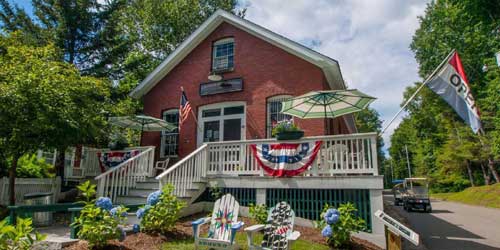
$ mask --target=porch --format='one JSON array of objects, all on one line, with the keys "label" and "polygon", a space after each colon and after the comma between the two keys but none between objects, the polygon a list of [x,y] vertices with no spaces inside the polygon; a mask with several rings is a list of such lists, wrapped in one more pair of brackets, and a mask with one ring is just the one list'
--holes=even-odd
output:
[{"label": "porch", "polygon": [[210,199],[210,190],[217,189],[226,193],[232,193],[244,207],[250,204],[264,204],[271,206],[280,200],[286,200],[293,206],[299,217],[316,221],[325,203],[337,205],[347,202],[353,202],[359,210],[359,215],[365,219],[372,233],[381,233],[383,228],[372,216],[375,211],[382,208],[383,177],[378,174],[377,153],[377,133],[361,133],[342,135],[305,137],[297,141],[285,141],[289,143],[322,142],[317,155],[309,168],[299,175],[291,177],[278,178],[267,175],[259,166],[250,145],[279,143],[274,139],[213,142],[203,144],[194,151],[155,177],[154,147],[131,148],[127,150],[140,150],[139,154],[101,174],[97,152],[104,152],[108,149],[84,148],[80,168],[67,173],[73,178],[87,179],[92,177],[97,183],[97,196],[109,196],[115,203],[130,204],[144,203],[148,194],[167,184],[171,184],[175,187],[174,194],[182,199],[189,205]]}]

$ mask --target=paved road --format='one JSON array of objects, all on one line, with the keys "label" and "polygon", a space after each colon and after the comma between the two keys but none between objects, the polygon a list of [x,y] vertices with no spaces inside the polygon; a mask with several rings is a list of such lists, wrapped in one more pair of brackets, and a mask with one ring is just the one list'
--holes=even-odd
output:
[{"label": "paved road", "polygon": [[[402,207],[397,207],[400,214],[407,218],[412,227],[420,236],[425,246],[430,250],[500,250],[500,209],[487,208],[456,203],[432,200],[433,213],[429,214],[421,212],[413,212],[409,213],[404,211]],[[392,196],[384,195],[384,201],[393,204]]]}]

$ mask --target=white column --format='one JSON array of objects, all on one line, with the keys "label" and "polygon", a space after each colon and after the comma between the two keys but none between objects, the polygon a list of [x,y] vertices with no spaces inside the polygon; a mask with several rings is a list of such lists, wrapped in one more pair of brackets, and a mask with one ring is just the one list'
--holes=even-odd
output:
[{"label": "white column", "polygon": [[266,189],[258,188],[256,190],[256,203],[257,205],[266,204]]},{"label": "white column", "polygon": [[383,224],[379,219],[375,217],[374,213],[378,210],[382,210],[383,212],[383,200],[382,189],[372,189],[369,191],[370,195],[371,218],[372,224],[372,233],[375,234],[383,234],[384,232],[384,228]]}]

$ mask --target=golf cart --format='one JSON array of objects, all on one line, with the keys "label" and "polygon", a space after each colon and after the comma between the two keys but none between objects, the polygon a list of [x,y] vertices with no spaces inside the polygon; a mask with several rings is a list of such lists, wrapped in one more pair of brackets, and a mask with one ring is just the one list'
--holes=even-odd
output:
[{"label": "golf cart", "polygon": [[431,213],[432,209],[429,197],[428,188],[428,182],[426,178],[405,178],[403,184],[404,188],[403,201],[403,206],[405,210],[410,212],[415,209],[420,209],[426,212]]},{"label": "golf cart", "polygon": [[402,181],[401,182],[393,186],[392,190],[394,198],[394,204],[395,206],[399,206],[403,204],[403,196],[405,191],[404,188]]}]

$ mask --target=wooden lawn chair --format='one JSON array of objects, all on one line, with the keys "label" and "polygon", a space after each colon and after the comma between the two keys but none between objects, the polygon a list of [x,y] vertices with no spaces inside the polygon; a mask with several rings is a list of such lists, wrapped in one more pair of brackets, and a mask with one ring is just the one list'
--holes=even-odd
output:
[{"label": "wooden lawn chair", "polygon": [[[266,225],[256,225],[245,228],[245,232],[247,232],[247,236],[248,248],[251,250],[286,250],[291,249],[291,244],[300,237],[300,232],[293,230],[294,221],[295,217],[294,212],[286,202],[279,202],[277,205],[269,210],[268,217]],[[260,246],[253,244],[253,238],[255,233],[264,230],[264,237]]]},{"label": "wooden lawn chair", "polygon": [[[226,194],[215,202],[213,211],[211,217],[202,218],[192,222],[193,232],[195,240],[195,249],[199,249],[199,247],[205,247],[209,249],[238,249],[237,245],[234,240],[236,233],[244,224],[242,221],[238,222],[239,204],[231,194]],[[208,222],[211,222],[208,235],[205,239],[200,237],[200,226]]]}]

